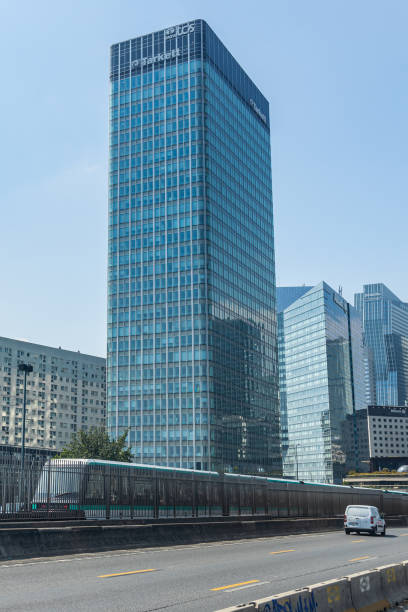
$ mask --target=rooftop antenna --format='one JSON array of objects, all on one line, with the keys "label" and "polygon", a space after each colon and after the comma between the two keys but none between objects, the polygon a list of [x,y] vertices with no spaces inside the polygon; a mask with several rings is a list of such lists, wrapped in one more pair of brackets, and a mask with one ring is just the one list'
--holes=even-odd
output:
[{"label": "rooftop antenna", "polygon": [[340,285],[339,284],[338,291],[339,295],[342,296],[343,287]]}]

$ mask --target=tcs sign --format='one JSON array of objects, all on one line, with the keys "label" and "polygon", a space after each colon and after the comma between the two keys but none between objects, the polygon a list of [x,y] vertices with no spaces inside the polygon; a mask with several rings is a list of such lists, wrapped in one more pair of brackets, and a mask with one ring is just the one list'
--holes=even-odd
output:
[{"label": "tcs sign", "polygon": [[191,22],[189,23],[169,28],[165,30],[165,37],[168,39],[174,38],[185,34],[191,33],[195,31],[195,24]]}]

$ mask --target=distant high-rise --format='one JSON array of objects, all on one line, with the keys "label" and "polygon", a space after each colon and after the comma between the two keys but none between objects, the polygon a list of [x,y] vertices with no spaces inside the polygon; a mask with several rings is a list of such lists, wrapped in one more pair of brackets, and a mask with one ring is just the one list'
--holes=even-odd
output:
[{"label": "distant high-rise", "polygon": [[364,285],[363,292],[355,294],[355,306],[362,315],[365,343],[371,351],[373,358],[376,393],[376,404],[381,405],[394,405],[403,406],[408,404],[408,303],[403,302],[382,283]]},{"label": "distant high-rise", "polygon": [[266,99],[205,22],[197,20],[115,44],[111,49],[108,333],[108,427],[113,438],[129,428],[129,442],[136,461],[177,467],[277,474],[281,472],[279,425],[274,246],[270,147],[269,107]]},{"label": "distant high-rise", "polygon": [[277,301],[284,309],[278,314],[279,330],[279,360],[281,391],[281,410],[283,449],[283,466],[285,475],[305,480],[340,483],[349,469],[357,466],[359,459],[357,423],[353,423],[353,413],[365,407],[364,358],[361,321],[358,312],[323,281],[314,287],[277,288]]},{"label": "distant high-rise", "polygon": [[284,310],[303,295],[313,288],[312,286],[298,286],[276,287],[276,293],[278,332],[278,351],[279,373],[279,388],[280,410],[280,426],[281,440],[282,458],[285,462],[289,448],[288,443],[288,420],[287,409],[286,386],[285,363],[285,342],[283,318]]}]

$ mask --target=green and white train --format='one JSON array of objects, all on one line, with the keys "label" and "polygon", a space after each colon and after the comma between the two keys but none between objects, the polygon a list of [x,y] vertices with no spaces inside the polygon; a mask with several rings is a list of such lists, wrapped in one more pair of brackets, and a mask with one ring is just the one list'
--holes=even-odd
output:
[{"label": "green and white train", "polygon": [[359,504],[376,506],[387,515],[408,514],[408,493],[335,485],[314,483],[276,478],[192,470],[140,464],[113,462],[94,459],[58,459],[48,461],[43,467],[31,504],[33,511],[46,511],[56,516],[58,511],[79,513],[87,518],[161,518],[227,516],[241,515],[246,516],[261,515],[273,517],[329,517],[343,515],[346,505]]}]

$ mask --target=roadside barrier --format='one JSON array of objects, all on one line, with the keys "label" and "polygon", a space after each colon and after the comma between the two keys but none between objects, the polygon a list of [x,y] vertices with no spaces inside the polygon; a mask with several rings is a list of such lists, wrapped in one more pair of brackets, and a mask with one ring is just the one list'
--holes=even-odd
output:
[{"label": "roadside barrier", "polygon": [[408,598],[408,560],[401,563],[392,564],[350,575],[337,580],[331,580],[316,584],[300,589],[267,597],[246,604],[248,608],[238,606],[225,609],[217,612],[239,612],[243,610],[255,610],[255,612],[382,612],[391,606],[402,602]]},{"label": "roadside barrier", "polygon": [[314,601],[313,596],[306,588],[275,595],[255,601],[255,611],[264,612],[291,612],[297,610],[306,610],[309,612],[315,612],[317,608]]},{"label": "roadside barrier", "polygon": [[230,521],[198,521],[134,524],[127,522],[120,524],[113,524],[103,521],[88,522],[84,525],[72,524],[65,527],[46,527],[24,528],[24,523],[17,527],[0,529],[0,560],[90,552],[128,548],[140,548],[249,538],[266,537],[316,531],[327,531],[339,529],[343,519],[333,519],[298,519],[247,521],[238,520]]},{"label": "roadside barrier", "polygon": [[406,572],[406,567],[401,563],[399,564],[391,564],[379,567],[377,569],[380,574],[382,591],[386,599],[392,604],[397,604],[408,598],[408,586]]},{"label": "roadside barrier", "polygon": [[389,607],[389,601],[384,595],[382,589],[380,572],[376,569],[374,570],[364,571],[353,574],[347,577],[350,586],[351,598],[356,612],[379,612]]},{"label": "roadside barrier", "polygon": [[307,587],[313,598],[316,607],[319,611],[336,612],[356,612],[352,602],[350,586],[347,578],[343,578],[339,580],[336,579],[327,581],[313,585]]}]

